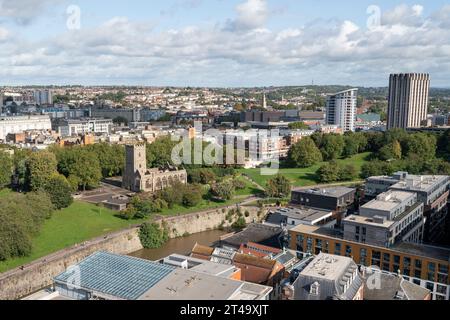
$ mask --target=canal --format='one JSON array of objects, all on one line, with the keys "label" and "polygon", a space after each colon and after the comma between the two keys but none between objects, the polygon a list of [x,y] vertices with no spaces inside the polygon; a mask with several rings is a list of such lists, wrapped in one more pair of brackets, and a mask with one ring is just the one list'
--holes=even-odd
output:
[{"label": "canal", "polygon": [[179,238],[171,239],[162,247],[157,249],[144,249],[128,254],[131,256],[137,257],[153,261],[166,257],[173,253],[188,255],[191,251],[194,245],[197,243],[208,246],[212,246],[213,245],[220,240],[220,237],[230,232],[231,231],[217,230],[211,230]]}]

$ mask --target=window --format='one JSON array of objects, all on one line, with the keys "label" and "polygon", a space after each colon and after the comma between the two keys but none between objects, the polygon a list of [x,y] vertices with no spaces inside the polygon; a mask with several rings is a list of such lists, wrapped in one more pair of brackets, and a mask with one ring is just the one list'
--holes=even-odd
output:
[{"label": "window", "polygon": [[411,259],[410,257],[404,257],[403,262],[403,273],[404,275],[408,275],[408,276],[410,275]]},{"label": "window", "polygon": [[357,233],[355,234],[359,234],[360,232],[360,226],[356,226],[355,232]]},{"label": "window", "polygon": [[313,239],[309,237],[307,239],[307,253],[312,253],[312,249]]},{"label": "window", "polygon": [[366,266],[367,264],[367,249],[363,248],[361,248],[360,251],[360,264]]},{"label": "window", "polygon": [[373,266],[377,266],[380,267],[381,265],[381,252],[377,251],[372,251],[372,262],[371,262]]},{"label": "window", "polygon": [[346,245],[346,254],[345,252],[346,257],[351,257],[352,253],[352,247],[348,245]]},{"label": "window", "polygon": [[435,263],[431,262],[428,263],[428,268],[427,279],[431,281],[435,281]]},{"label": "window", "polygon": [[362,234],[365,235],[366,235],[366,227],[362,227]]},{"label": "window", "polygon": [[383,261],[389,263],[390,261],[390,254],[388,253],[383,253]]},{"label": "window", "polygon": [[415,261],[415,268],[417,269],[421,269],[422,267],[422,261],[417,259]]},{"label": "window", "polygon": [[303,245],[304,238],[303,235],[297,235],[297,244],[299,244]]},{"label": "window", "polygon": [[341,255],[341,244],[337,242],[335,244],[335,254],[337,255]]},{"label": "window", "polygon": [[437,284],[436,287],[436,292],[442,294],[446,295],[447,291],[447,286],[445,286]]}]

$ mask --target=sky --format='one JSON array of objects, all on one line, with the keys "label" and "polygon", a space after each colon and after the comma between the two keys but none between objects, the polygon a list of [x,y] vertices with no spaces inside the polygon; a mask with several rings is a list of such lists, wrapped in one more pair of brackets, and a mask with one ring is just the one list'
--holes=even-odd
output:
[{"label": "sky", "polygon": [[389,73],[420,72],[430,73],[433,87],[450,87],[450,1],[432,0],[422,1],[370,0],[151,0],[0,0],[0,85],[126,85],[240,87],[321,84],[335,84],[357,86],[388,86]]}]

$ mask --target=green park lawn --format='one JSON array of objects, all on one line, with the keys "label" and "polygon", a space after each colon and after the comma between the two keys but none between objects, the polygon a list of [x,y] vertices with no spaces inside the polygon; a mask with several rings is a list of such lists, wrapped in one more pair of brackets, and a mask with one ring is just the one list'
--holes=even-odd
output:
[{"label": "green park lawn", "polygon": [[45,222],[39,235],[33,241],[33,249],[31,255],[26,257],[22,257],[0,262],[0,273],[25,264],[62,249],[117,230],[123,229],[129,226],[141,222],[136,220],[128,221],[116,217],[117,212],[90,204],[82,202],[76,201],[69,207],[59,211],[55,211],[50,219]]},{"label": "green park lawn", "polygon": [[[323,162],[308,168],[283,168],[279,169],[279,173],[287,177],[291,181],[293,186],[298,187],[313,185],[318,184],[317,180],[316,171],[326,162]],[[245,174],[261,186],[265,187],[268,180],[273,178],[273,176],[264,176],[260,174],[260,169],[239,169],[240,173]],[[346,159],[342,159],[338,160],[339,163],[346,164],[353,164],[359,172],[360,172],[363,165],[368,161],[367,159],[370,153],[362,153]]]},{"label": "green park lawn", "polygon": [[[69,207],[59,211],[55,211],[50,219],[45,222],[39,235],[33,239],[33,249],[30,256],[11,259],[6,261],[0,261],[0,273],[31,262],[52,253],[71,246],[105,234],[120,230],[143,222],[143,220],[125,220],[117,217],[118,212],[80,201],[76,201]],[[157,215],[166,216],[179,215],[236,204],[251,193],[252,189],[252,185],[249,181],[247,187],[232,200],[222,202],[204,198],[196,207],[188,208],[180,206],[165,210]],[[6,196],[13,191],[8,189],[4,189],[0,191],[0,197]]]}]

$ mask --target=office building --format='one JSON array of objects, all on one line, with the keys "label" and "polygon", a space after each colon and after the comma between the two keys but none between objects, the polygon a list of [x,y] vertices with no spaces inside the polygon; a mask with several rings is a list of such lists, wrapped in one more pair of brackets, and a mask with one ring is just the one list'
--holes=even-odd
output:
[{"label": "office building", "polygon": [[422,122],[427,120],[427,116],[430,82],[430,77],[428,74],[411,73],[407,74],[391,74],[389,84],[389,96],[387,129],[398,128],[417,128],[422,126]]},{"label": "office building", "polygon": [[46,115],[31,115],[29,116],[16,116],[0,117],[0,141],[5,141],[7,136],[10,134],[21,133],[28,130],[50,130],[52,129],[50,117]]},{"label": "office building", "polygon": [[326,123],[330,125],[336,125],[340,127],[344,132],[351,131],[355,131],[355,124],[357,101],[357,95],[358,89],[350,89],[335,94],[327,98],[326,113]]},{"label": "office building", "polygon": [[423,234],[425,219],[423,215],[423,210],[424,206],[422,202],[418,201],[416,193],[390,190],[388,192],[381,194],[375,199],[360,207],[359,215],[352,215],[345,218],[343,222],[344,232],[344,239],[357,242],[366,243],[378,246],[389,247],[401,241],[421,243],[423,239]]}]

